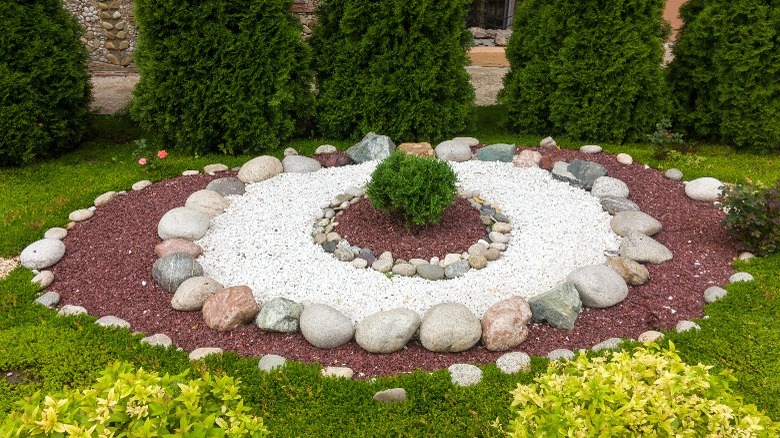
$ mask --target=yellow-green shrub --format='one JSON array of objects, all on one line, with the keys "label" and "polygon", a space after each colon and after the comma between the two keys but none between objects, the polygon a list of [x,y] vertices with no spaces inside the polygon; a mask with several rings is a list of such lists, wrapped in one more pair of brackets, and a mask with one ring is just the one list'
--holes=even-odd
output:
[{"label": "yellow-green shrub", "polygon": [[514,437],[543,436],[704,436],[712,437],[739,436],[777,436],[780,426],[758,410],[754,405],[745,405],[729,389],[729,382],[736,380],[726,371],[717,376],[708,372],[713,367],[700,364],[693,366],[683,363],[670,342],[670,349],[662,350],[656,346],[640,348],[633,352],[613,352],[604,357],[588,359],[583,352],[573,361],[551,361],[546,373],[536,378],[532,385],[520,385],[512,392],[514,399],[512,406],[518,408],[516,418],[510,424],[510,435]]},{"label": "yellow-green shrub", "polygon": [[85,390],[67,389],[61,392],[44,396],[39,392],[17,404],[18,410],[10,414],[0,429],[0,437],[17,436],[31,437],[52,436],[89,436],[168,437],[177,436],[200,437],[262,437],[268,434],[261,419],[248,414],[249,408],[244,406],[239,393],[238,381],[229,376],[217,377],[206,373],[202,379],[187,379],[187,372],[173,376],[149,372],[142,369],[135,370],[131,364],[118,362],[106,369],[93,387]]}]

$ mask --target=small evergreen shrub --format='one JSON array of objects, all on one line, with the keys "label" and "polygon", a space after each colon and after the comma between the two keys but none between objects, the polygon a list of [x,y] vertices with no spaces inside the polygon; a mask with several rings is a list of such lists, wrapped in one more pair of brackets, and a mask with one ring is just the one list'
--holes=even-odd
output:
[{"label": "small evergreen shrub", "polygon": [[89,55],[80,39],[82,30],[75,19],[64,8],[61,0],[3,0],[0,4],[0,91],[0,165],[16,165],[28,163],[37,157],[55,154],[75,147],[81,139],[86,129],[89,103],[91,99],[91,85],[86,63]]},{"label": "small evergreen shrub", "polygon": [[711,366],[698,365],[692,366],[683,363],[670,343],[669,350],[653,351],[659,347],[639,348],[631,354],[627,352],[609,352],[607,356],[588,359],[583,352],[572,361],[551,361],[546,373],[534,379],[535,383],[528,385],[519,384],[513,393],[517,416],[510,424],[510,437],[553,436],[741,436],[772,437],[780,431],[780,423],[775,423],[753,405],[745,405],[729,389],[729,381],[735,380],[728,371],[716,376],[709,373]]},{"label": "small evergreen shrub", "polygon": [[673,132],[671,129],[671,121],[668,119],[663,119],[656,124],[656,130],[651,134],[646,135],[647,140],[650,142],[654,157],[658,159],[666,158],[671,152],[684,145],[683,135],[681,133]]},{"label": "small evergreen shrub", "polygon": [[727,187],[724,194],[723,205],[726,216],[723,223],[726,228],[727,233],[735,237],[744,245],[746,249],[759,255],[765,255],[776,252],[780,247],[780,179],[774,187],[766,188],[753,184],[749,180],[744,184],[737,184],[732,187]]},{"label": "small evergreen shrub", "polygon": [[311,91],[310,50],[302,41],[300,24],[289,12],[291,0],[224,0],[205,2],[190,0],[137,0],[135,4],[139,33],[135,58],[141,77],[134,90],[130,114],[150,132],[159,149],[172,148],[195,154],[220,151],[224,153],[259,153],[274,149],[304,126],[313,104]]},{"label": "small evergreen shrub", "polygon": [[669,111],[669,99],[661,65],[664,52],[663,46],[669,27],[662,17],[665,0],[628,0],[619,2],[591,0],[528,0],[516,5],[513,29],[506,52],[511,66],[498,99],[507,106],[509,126],[515,131],[543,135],[566,135],[575,139],[619,142],[641,140]]},{"label": "small evergreen shrub", "polygon": [[174,376],[158,374],[141,369],[135,370],[130,364],[118,362],[106,369],[93,387],[85,390],[66,389],[61,392],[45,396],[39,392],[17,404],[18,410],[11,413],[0,428],[0,435],[32,437],[53,436],[141,436],[260,437],[269,435],[261,418],[248,415],[250,408],[243,406],[237,381],[228,376],[216,377],[206,373],[202,379],[190,380],[186,378],[187,372]]},{"label": "small evergreen shrub", "polygon": [[327,137],[358,140],[365,132],[377,132],[402,141],[440,140],[463,130],[469,125],[472,112],[474,92],[464,67],[468,64],[467,49],[472,37],[464,22],[470,0],[326,0],[320,5],[318,23],[313,30],[314,65],[317,77],[317,99],[318,121],[322,134]]},{"label": "small evergreen shrub", "polygon": [[407,226],[420,226],[438,223],[445,209],[453,204],[457,192],[456,187],[457,176],[446,161],[428,157],[422,157],[397,151],[381,162],[374,171],[366,188],[366,194],[373,207],[401,217]]},{"label": "small evergreen shrub", "polygon": [[714,138],[739,148],[760,151],[780,150],[780,4],[775,1],[729,0],[690,0],[679,9],[684,23],[674,44],[674,59],[669,66],[669,78],[675,105],[675,124],[686,130],[686,136],[694,138]]}]

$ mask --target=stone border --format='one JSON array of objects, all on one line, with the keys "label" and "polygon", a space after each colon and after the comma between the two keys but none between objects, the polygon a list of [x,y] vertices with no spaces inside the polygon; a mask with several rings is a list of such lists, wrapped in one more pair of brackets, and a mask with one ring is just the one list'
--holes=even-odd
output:
[{"label": "stone border", "polygon": [[[64,255],[64,245],[61,241],[67,234],[67,230],[75,226],[77,222],[85,220],[91,217],[95,209],[117,198],[126,192],[112,192],[101,194],[91,207],[74,211],[69,216],[70,221],[66,228],[55,227],[46,231],[43,239],[35,242],[23,250],[19,257],[23,266],[33,271],[36,275],[32,281],[43,289],[55,282],[51,271],[42,270],[57,263]],[[685,192],[691,199],[712,201],[717,198],[720,188],[716,186],[714,178],[700,178],[686,184]],[[497,360],[497,365],[505,372],[516,372],[525,369],[525,353],[513,352],[504,355]],[[515,165],[519,167],[528,167],[538,164],[538,157],[530,150],[525,150],[513,158]],[[96,321],[97,324],[109,327],[129,328],[131,324],[112,316],[104,316]],[[55,307],[59,301],[59,294],[51,290],[40,295],[35,301],[48,307]],[[143,338],[142,342],[153,345],[172,346],[172,340],[164,334],[157,334]],[[726,295],[725,289],[710,286],[704,294],[706,303],[714,302]],[[66,305],[60,308],[57,315],[64,316],[88,313],[82,306]],[[220,348],[199,348],[190,353],[191,360],[196,360],[207,354],[222,352]],[[596,351],[607,348],[617,348],[622,341],[618,338],[611,338],[596,345],[591,349]],[[648,331],[637,337],[640,342],[652,342],[662,337],[662,332]],[[554,350],[547,355],[550,360],[573,357],[574,353],[569,350]],[[694,329],[698,330],[700,326],[690,321],[680,321],[675,328],[679,332]],[[559,179],[566,180],[571,178],[569,167],[557,163]],[[216,164],[204,167],[204,172],[212,174],[227,170],[227,166]],[[750,274],[740,272],[731,276],[730,282],[753,280]],[[147,179],[133,184],[133,190],[142,190],[152,184]],[[592,145],[582,147],[581,152],[588,153],[600,153],[602,148]],[[55,256],[44,257],[36,251],[42,247],[46,250],[53,249]],[[678,170],[665,172],[669,179],[679,180],[681,176]],[[555,147],[555,141],[548,137],[542,140],[541,147]],[[264,179],[271,177],[285,170],[280,161],[272,157],[257,157],[266,160],[276,160],[282,169]],[[615,158],[624,164],[632,161],[627,154],[621,154]],[[458,384],[454,375],[463,373],[465,368],[450,371],[453,375],[453,383]],[[344,377],[349,373],[332,372],[323,370],[323,375],[340,375]],[[456,139],[449,142],[461,141],[467,146],[476,139]],[[739,258],[747,261],[752,255],[748,253],[742,253]],[[465,382],[471,382],[475,379],[466,371]],[[198,171],[188,170],[183,175],[198,175]],[[351,341],[355,332],[353,326],[350,337],[344,343]],[[416,332],[421,323],[414,324]],[[479,339],[465,349],[477,344]],[[491,309],[502,303],[495,304]]]}]

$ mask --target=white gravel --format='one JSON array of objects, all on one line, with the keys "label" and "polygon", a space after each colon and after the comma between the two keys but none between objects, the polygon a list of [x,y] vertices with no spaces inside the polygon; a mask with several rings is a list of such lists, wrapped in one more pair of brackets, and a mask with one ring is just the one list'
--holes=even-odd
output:
[{"label": "white gravel", "polygon": [[604,263],[604,250],[617,250],[621,239],[610,230],[610,215],[603,211],[597,198],[584,191],[555,180],[545,170],[515,168],[512,163],[469,162],[451,163],[459,178],[459,185],[465,189],[479,191],[484,199],[497,203],[512,220],[512,239],[502,257],[481,270],[472,270],[460,278],[433,282],[416,277],[389,277],[370,269],[357,270],[348,263],[340,262],[313,243],[311,233],[314,217],[324,205],[348,188],[365,184],[378,162],[320,170],[307,174],[284,173],[265,181],[248,185],[244,196],[230,196],[231,204],[224,213],[214,218],[209,232],[198,242],[205,252],[199,259],[206,274],[227,286],[248,285],[261,304],[277,296],[305,303],[328,303],[356,321],[376,312],[401,307],[409,308],[423,315],[433,305],[446,301],[462,302],[480,318],[489,306],[502,299],[515,295],[530,297],[548,290],[563,280],[569,272],[583,266]]}]

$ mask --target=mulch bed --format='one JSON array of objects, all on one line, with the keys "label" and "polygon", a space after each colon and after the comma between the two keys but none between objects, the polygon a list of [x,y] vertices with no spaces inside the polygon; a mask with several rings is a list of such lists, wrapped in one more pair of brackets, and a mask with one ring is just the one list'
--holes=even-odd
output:
[{"label": "mulch bed", "polygon": [[[322,350],[309,345],[300,334],[267,333],[250,324],[228,333],[214,332],[204,324],[200,312],[177,312],[170,307],[171,294],[159,287],[150,276],[156,257],[153,250],[158,241],[157,225],[164,212],[182,206],[189,194],[206,186],[210,180],[232,174],[223,173],[216,176],[200,175],[161,181],[139,192],[130,192],[96,211],[92,218],[75,226],[64,240],[67,247],[67,256],[52,268],[57,280],[50,289],[61,293],[61,304],[80,304],[96,317],[114,315],[130,322],[133,330],[150,334],[165,333],[173,339],[175,345],[189,351],[199,347],[220,347],[247,356],[277,354],[292,360],[350,367],[360,376],[388,375],[420,369],[431,370],[445,368],[454,363],[488,363],[496,360],[504,352],[491,352],[479,346],[462,353],[441,354],[427,351],[415,340],[400,352],[382,355],[367,353],[354,342],[331,350]],[[573,331],[556,329],[543,324],[532,324],[528,338],[517,350],[534,355],[544,355],[556,348],[588,348],[610,337],[635,338],[645,330],[673,328],[678,321],[702,316],[703,292],[708,286],[725,284],[732,271],[731,263],[738,251],[736,242],[727,236],[721,224],[723,213],[709,203],[693,201],[685,197],[683,183],[666,179],[661,173],[637,163],[627,167],[617,163],[614,156],[603,154],[588,155],[566,150],[539,150],[542,154],[553,155],[555,160],[584,159],[601,163],[613,177],[623,180],[631,190],[630,198],[644,211],[662,222],[664,230],[654,237],[673,251],[674,259],[661,265],[648,265],[651,280],[643,286],[629,286],[628,299],[608,309],[587,309],[581,314]],[[462,243],[468,248],[472,241]]]}]

